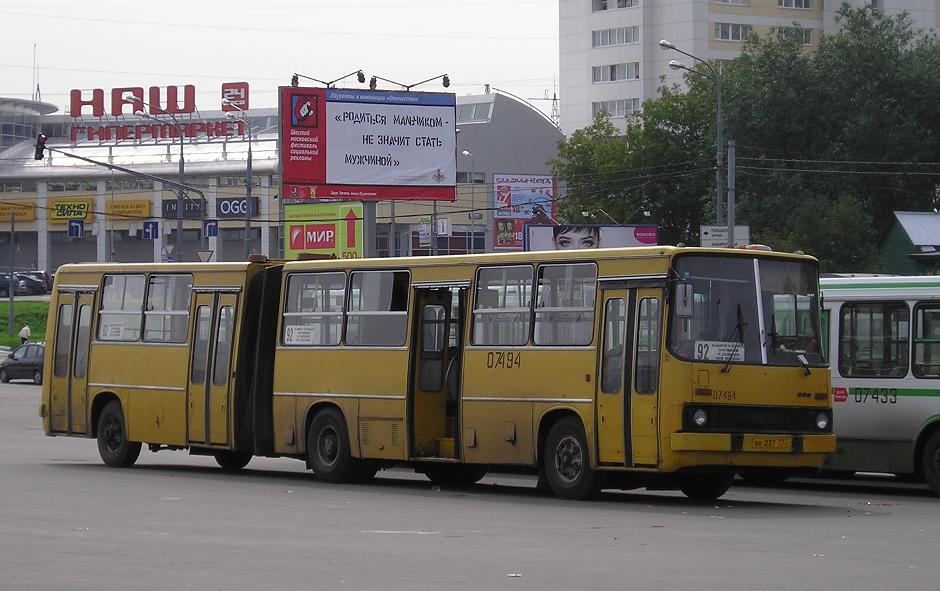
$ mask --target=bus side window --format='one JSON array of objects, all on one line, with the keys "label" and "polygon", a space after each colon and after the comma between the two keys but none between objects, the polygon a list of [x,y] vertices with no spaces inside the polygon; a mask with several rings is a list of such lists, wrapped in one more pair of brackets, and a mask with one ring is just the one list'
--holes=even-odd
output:
[{"label": "bus side window", "polygon": [[346,313],[346,344],[357,346],[402,346],[405,341],[407,325],[407,307],[409,280],[409,274],[405,271],[364,271],[351,273],[350,296]]},{"label": "bus side window", "polygon": [[75,358],[75,365],[73,369],[73,375],[77,378],[84,378],[86,374],[89,348],[90,327],[91,317],[91,306],[87,304],[79,306],[78,317],[78,324],[75,345],[76,349]]},{"label": "bus side window", "polygon": [[67,375],[69,355],[72,331],[72,304],[62,304],[59,308],[58,320],[56,324],[56,337],[53,375],[56,377],[63,377]]},{"label": "bus side window", "polygon": [[218,324],[215,348],[215,357],[213,363],[213,384],[217,386],[222,386],[226,384],[228,380],[229,369],[232,347],[234,339],[233,331],[234,327],[234,310],[232,306],[222,306],[218,312]]},{"label": "bus side window", "polygon": [[841,375],[847,377],[903,377],[907,375],[909,362],[908,355],[910,338],[909,309],[905,302],[879,302],[865,303],[844,304],[840,317],[840,349],[839,370]]},{"label": "bus side window", "polygon": [[98,339],[105,341],[138,341],[140,336],[145,286],[144,275],[108,275],[104,277],[103,293],[99,315]]},{"label": "bus side window", "polygon": [[185,343],[189,322],[189,305],[193,280],[192,275],[180,275],[172,274],[160,275],[154,274],[149,277],[149,286],[147,292],[147,300],[144,315],[144,342]]},{"label": "bus side window", "polygon": [[912,368],[914,376],[918,378],[940,378],[940,304],[922,304],[915,305],[914,318],[914,342]]},{"label": "bus side window", "polygon": [[579,264],[551,264],[541,265],[538,270],[537,303],[535,310],[534,341],[536,345],[589,345],[593,338],[595,296],[597,269],[593,263],[581,263]]},{"label": "bus side window", "polygon": [[206,371],[211,324],[211,317],[210,306],[202,305],[197,308],[196,315],[196,321],[193,338],[193,356],[190,382],[194,384],[204,384],[206,377]]},{"label": "bus side window", "polygon": [[472,342],[477,345],[525,345],[528,341],[530,321],[530,304],[533,276],[533,268],[529,265],[481,268],[477,274],[475,305],[473,312],[473,325]]},{"label": "bus side window", "polygon": [[656,298],[645,298],[640,301],[639,312],[639,319],[637,327],[636,380],[636,392],[640,394],[654,393],[658,387],[660,328],[660,301]]},{"label": "bus side window", "polygon": [[620,392],[623,376],[623,351],[625,327],[625,303],[623,298],[612,298],[607,301],[605,308],[605,323],[603,353],[603,369],[601,381],[601,391],[606,394],[614,394]]}]

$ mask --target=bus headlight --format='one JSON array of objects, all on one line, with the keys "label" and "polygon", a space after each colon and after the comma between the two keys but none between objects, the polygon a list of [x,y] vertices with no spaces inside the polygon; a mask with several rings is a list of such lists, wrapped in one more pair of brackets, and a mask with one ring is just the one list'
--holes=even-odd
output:
[{"label": "bus headlight", "polygon": [[707,425],[708,419],[706,411],[700,408],[696,409],[692,416],[692,421],[695,426],[701,428]]},{"label": "bus headlight", "polygon": [[821,432],[827,430],[830,424],[830,419],[828,413],[824,412],[821,412],[816,415],[815,423],[817,427]]}]

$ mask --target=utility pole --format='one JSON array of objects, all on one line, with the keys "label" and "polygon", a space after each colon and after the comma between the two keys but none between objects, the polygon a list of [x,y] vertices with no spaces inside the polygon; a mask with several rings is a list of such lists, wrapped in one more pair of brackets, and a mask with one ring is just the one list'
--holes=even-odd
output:
[{"label": "utility pole", "polygon": [[10,264],[9,273],[8,296],[8,335],[14,335],[14,303],[15,287],[16,283],[14,274],[16,245],[15,242],[15,212],[11,210],[10,233]]},{"label": "utility pole", "polygon": [[245,222],[245,250],[244,257],[247,262],[251,253],[251,239],[250,241],[252,210],[253,206],[252,197],[252,187],[253,183],[252,168],[252,133],[251,124],[246,115],[245,120],[249,136],[247,158],[247,182]]},{"label": "utility pole", "polygon": [[728,243],[729,247],[734,247],[735,211],[735,201],[736,157],[736,143],[733,139],[728,141],[728,184],[727,209]]}]

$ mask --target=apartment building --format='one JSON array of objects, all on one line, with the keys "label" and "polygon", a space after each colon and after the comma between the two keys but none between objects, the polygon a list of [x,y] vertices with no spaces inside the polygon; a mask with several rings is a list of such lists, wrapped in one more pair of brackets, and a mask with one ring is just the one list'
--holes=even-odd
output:
[{"label": "apartment building", "polygon": [[[844,0],[559,0],[560,88],[560,125],[565,135],[589,125],[598,111],[606,110],[619,129],[625,129],[627,116],[641,107],[643,101],[656,96],[664,81],[668,85],[682,81],[682,72],[669,69],[668,62],[674,58],[693,66],[692,60],[672,51],[665,51],[658,45],[661,39],[669,40],[684,51],[707,60],[727,60],[738,56],[750,31],[762,35],[782,26],[791,30],[810,48],[818,43],[821,35],[836,30],[835,15]],[[940,0],[847,0],[852,6],[873,6],[890,14],[907,11],[917,29],[940,29]]]}]

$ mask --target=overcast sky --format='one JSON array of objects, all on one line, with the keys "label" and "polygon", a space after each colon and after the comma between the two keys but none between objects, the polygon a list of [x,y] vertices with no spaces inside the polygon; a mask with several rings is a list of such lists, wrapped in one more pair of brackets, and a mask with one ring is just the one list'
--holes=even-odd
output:
[{"label": "overcast sky", "polygon": [[[120,0],[3,0],[0,4],[0,97],[31,98],[34,81],[34,46],[42,99],[64,109],[70,90],[127,86],[195,85],[199,109],[218,109],[221,82],[248,81],[252,107],[276,107],[276,86],[288,85],[294,72],[329,81],[361,68],[365,73],[407,84],[448,73],[452,82],[449,91],[460,95],[481,94],[485,83],[528,99],[552,96],[558,72],[558,9],[556,0],[229,0]],[[431,91],[444,90],[436,80],[415,89]],[[551,110],[549,101],[531,101],[545,112]],[[347,79],[350,87],[367,89],[352,78]],[[394,85],[380,82],[379,89],[395,89]]]}]

